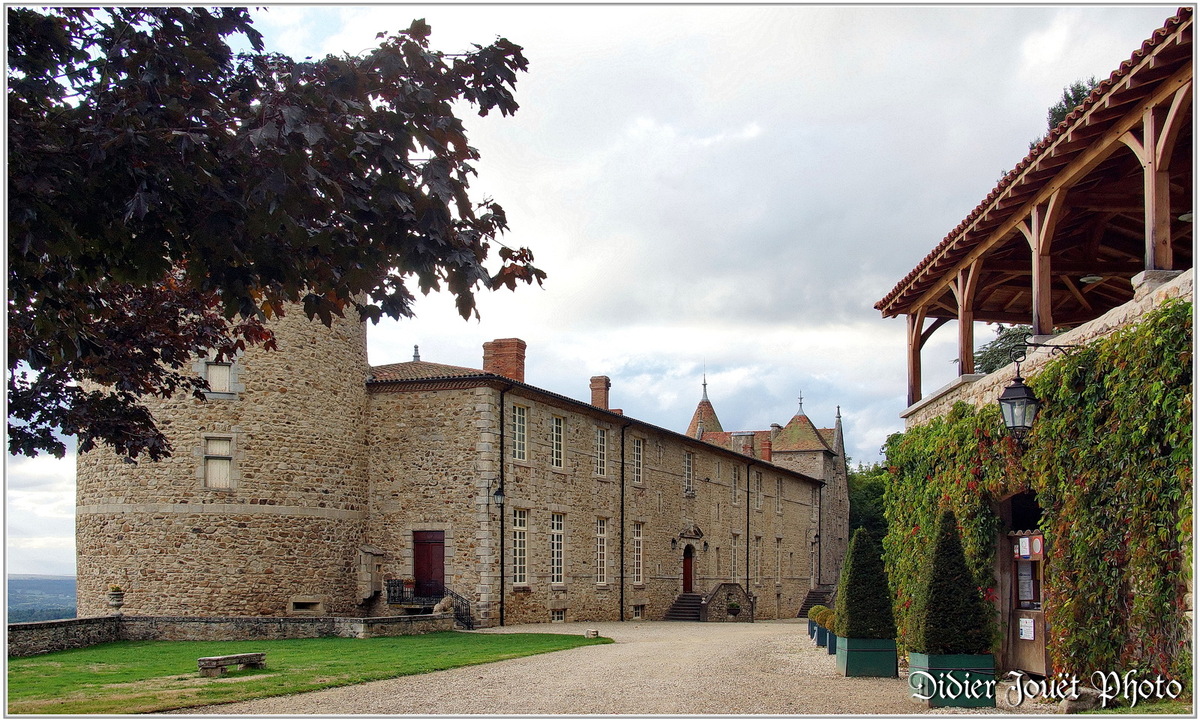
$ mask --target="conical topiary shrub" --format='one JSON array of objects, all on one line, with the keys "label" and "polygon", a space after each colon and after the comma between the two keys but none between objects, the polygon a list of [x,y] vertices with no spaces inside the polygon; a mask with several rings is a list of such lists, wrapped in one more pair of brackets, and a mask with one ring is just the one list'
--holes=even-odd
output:
[{"label": "conical topiary shrub", "polygon": [[945,510],[929,556],[929,565],[920,592],[913,645],[909,656],[910,666],[909,687],[915,697],[928,702],[930,706],[994,707],[994,659],[989,650],[991,646],[991,614],[967,565],[953,512]]},{"label": "conical topiary shrub", "polygon": [[895,641],[896,631],[892,609],[891,595],[879,547],[868,531],[860,528],[854,532],[843,566],[835,604],[835,624],[834,631],[837,636],[837,670],[846,676],[871,676],[898,677],[897,653]]}]

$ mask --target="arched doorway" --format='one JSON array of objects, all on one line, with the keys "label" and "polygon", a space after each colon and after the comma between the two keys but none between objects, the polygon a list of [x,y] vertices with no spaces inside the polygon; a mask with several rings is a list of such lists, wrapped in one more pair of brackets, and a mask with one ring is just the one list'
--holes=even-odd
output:
[{"label": "arched doorway", "polygon": [[683,556],[683,593],[693,593],[694,578],[693,565],[695,549],[691,544],[685,545]]}]

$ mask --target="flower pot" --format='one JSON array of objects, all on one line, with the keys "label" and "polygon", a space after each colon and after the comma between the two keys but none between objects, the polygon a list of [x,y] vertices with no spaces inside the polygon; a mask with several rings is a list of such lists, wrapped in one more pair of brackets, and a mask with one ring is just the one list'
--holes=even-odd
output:
[{"label": "flower pot", "polygon": [[727,607],[727,613],[730,615],[735,617],[739,615],[741,611],[741,607]]},{"label": "flower pot", "polygon": [[817,626],[815,621],[810,619],[807,620],[808,626],[808,636],[813,639],[815,639]]},{"label": "flower pot", "polygon": [[831,631],[827,631],[827,654],[833,655],[837,653],[839,637]]},{"label": "flower pot", "polygon": [[846,677],[898,677],[897,650],[895,640],[844,638],[837,639],[837,671]]},{"label": "flower pot", "polygon": [[927,703],[929,707],[995,707],[995,670],[993,654],[973,655],[954,654],[942,655],[933,655],[917,652],[909,652],[909,692],[919,701]]},{"label": "flower pot", "polygon": [[815,638],[817,646],[821,647],[825,647],[827,644],[828,631],[823,627],[817,624]]}]

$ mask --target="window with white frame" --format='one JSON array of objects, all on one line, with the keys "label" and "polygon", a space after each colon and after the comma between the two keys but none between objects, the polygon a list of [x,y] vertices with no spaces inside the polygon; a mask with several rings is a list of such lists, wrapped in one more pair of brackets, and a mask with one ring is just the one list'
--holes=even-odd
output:
[{"label": "window with white frame", "polygon": [[752,558],[754,581],[755,585],[761,585],[762,581],[761,567],[762,547],[762,536],[755,536]]},{"label": "window with white frame", "polygon": [[564,468],[564,458],[563,441],[564,435],[565,419],[557,416],[552,416],[551,421],[551,466],[557,468]]},{"label": "window with white frame", "polygon": [[232,488],[233,440],[229,437],[210,437],[204,439],[204,482],[206,487],[213,488]]},{"label": "window with white frame", "polygon": [[695,496],[694,476],[695,455],[690,452],[684,452],[684,468],[683,491],[686,496]]},{"label": "window with white frame", "polygon": [[595,584],[607,584],[607,518],[597,518],[596,523],[596,533]]},{"label": "window with white frame", "polygon": [[560,513],[552,513],[550,524],[550,584],[562,584],[564,580],[563,566],[564,556],[564,515]]},{"label": "window with white frame", "polygon": [[632,569],[632,584],[643,584],[643,523],[638,522],[633,524],[632,529],[633,550],[632,557],[633,566]]},{"label": "window with white frame", "polygon": [[736,506],[739,502],[740,468],[740,467],[734,464],[731,468],[730,480],[731,496],[731,503]]},{"label": "window with white frame", "polygon": [[512,545],[513,563],[513,584],[528,584],[527,564],[528,560],[527,553],[528,509],[514,508],[513,513]]},{"label": "window with white frame", "polygon": [[632,618],[636,620],[645,618],[645,604],[634,604],[632,611]]},{"label": "window with white frame", "polygon": [[512,410],[513,421],[512,446],[512,457],[514,461],[524,461],[528,459],[528,407],[513,405]]},{"label": "window with white frame", "polygon": [[227,393],[231,392],[231,364],[225,363],[205,362],[205,377],[209,385],[209,391],[217,393]]},{"label": "window with white frame", "polygon": [[784,486],[782,477],[777,477],[776,484],[776,491],[775,510],[778,514],[783,512],[783,490]]},{"label": "window with white frame", "polygon": [[814,487],[811,491],[811,496],[810,519],[814,522],[818,521],[818,517],[820,502],[818,488]]},{"label": "window with white frame", "polygon": [[638,485],[643,483],[644,440],[637,438],[633,439],[632,460],[632,483]]},{"label": "window with white frame", "polygon": [[754,508],[761,511],[763,503],[763,493],[762,472],[756,470],[755,475],[755,487]]},{"label": "window with white frame", "polygon": [[550,611],[550,621],[553,623],[560,623],[565,622],[565,617],[566,609],[554,609]]},{"label": "window with white frame", "polygon": [[775,575],[777,584],[782,584],[782,579],[781,573],[782,569],[782,545],[783,539],[777,537],[775,547]]},{"label": "window with white frame", "polygon": [[735,583],[737,580],[739,567],[738,563],[740,535],[737,533],[733,533],[732,537],[731,554],[731,561],[730,570],[731,578]]},{"label": "window with white frame", "polygon": [[596,476],[607,476],[607,429],[597,427],[595,437],[595,467],[594,471]]}]

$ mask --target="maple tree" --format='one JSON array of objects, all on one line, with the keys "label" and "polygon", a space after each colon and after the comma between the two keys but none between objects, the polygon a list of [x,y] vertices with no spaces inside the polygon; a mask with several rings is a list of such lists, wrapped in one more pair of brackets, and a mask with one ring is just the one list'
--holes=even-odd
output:
[{"label": "maple tree", "polygon": [[[250,344],[274,345],[267,321],[294,302],[327,325],[348,311],[366,319],[412,316],[413,286],[425,294],[446,287],[464,319],[476,314],[475,291],[543,280],[529,249],[504,247],[497,238],[508,228],[504,210],[490,199],[473,200],[467,192],[477,153],[453,107],[462,100],[481,115],[515,113],[515,78],[528,67],[520,47],[504,39],[455,55],[429,48],[430,27],[420,19],[401,32],[379,35],[379,46],[365,53],[301,61],[267,51],[245,8],[8,8],[9,138],[8,396],[10,453],[64,455],[60,434],[76,434],[80,452],[105,443],[128,458],[168,456],[171,448],[140,399],[187,391],[201,399],[208,383],[186,371],[192,359],[207,354],[220,361]],[[240,34],[254,51],[235,55],[228,40]]]}]

